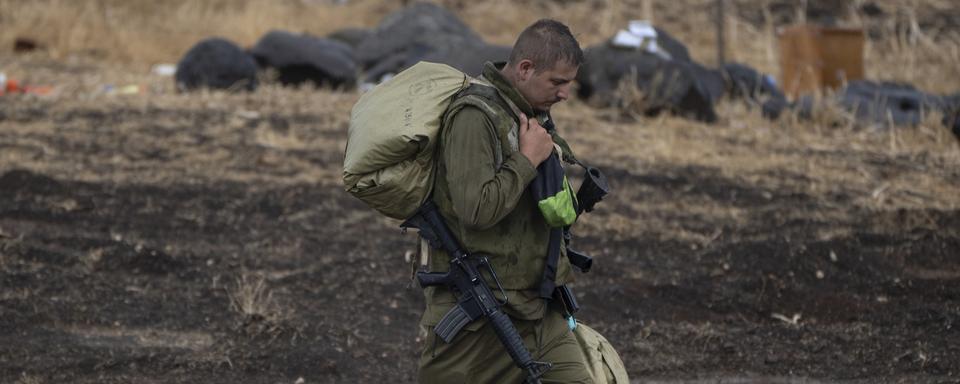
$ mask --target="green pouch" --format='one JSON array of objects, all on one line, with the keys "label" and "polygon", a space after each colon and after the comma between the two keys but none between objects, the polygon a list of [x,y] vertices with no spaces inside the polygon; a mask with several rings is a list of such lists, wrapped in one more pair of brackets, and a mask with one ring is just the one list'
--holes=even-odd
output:
[{"label": "green pouch", "polygon": [[548,225],[555,228],[568,226],[574,223],[577,217],[575,206],[576,196],[571,187],[565,175],[562,182],[564,187],[557,193],[538,201],[538,206]]}]

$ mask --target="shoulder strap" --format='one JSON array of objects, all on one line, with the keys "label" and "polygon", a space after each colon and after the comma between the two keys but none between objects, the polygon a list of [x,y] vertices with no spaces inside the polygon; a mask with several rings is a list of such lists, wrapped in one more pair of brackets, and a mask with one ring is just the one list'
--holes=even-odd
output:
[{"label": "shoulder strap", "polygon": [[482,109],[495,108],[496,110],[491,109],[483,111],[488,113],[501,114],[505,112],[509,113],[513,120],[518,121],[520,113],[518,108],[510,103],[500,95],[499,91],[493,86],[481,80],[473,80],[470,85],[462,90],[458,93],[454,102],[460,101],[473,104],[479,102]]},{"label": "shoulder strap", "polygon": [[[446,110],[443,120],[443,125],[448,126],[454,115],[466,106],[471,106],[479,109],[492,120],[496,129],[490,133],[495,139],[496,155],[496,165],[498,169],[503,163],[503,150],[502,143],[505,138],[511,148],[515,150],[519,150],[519,128],[518,121],[508,105],[500,96],[494,87],[476,79],[471,81],[470,85],[459,92]],[[503,121],[495,121],[499,119],[509,119],[509,122]],[[507,129],[502,132],[498,130]]]}]

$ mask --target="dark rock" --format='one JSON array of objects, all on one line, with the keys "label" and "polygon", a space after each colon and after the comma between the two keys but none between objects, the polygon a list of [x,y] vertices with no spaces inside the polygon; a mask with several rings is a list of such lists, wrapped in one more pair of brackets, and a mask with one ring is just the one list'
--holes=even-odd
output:
[{"label": "dark rock", "polygon": [[228,89],[243,89],[251,91],[255,89],[257,85],[256,77],[257,65],[253,58],[237,45],[223,38],[209,38],[198,43],[187,52],[178,64],[175,79],[179,89],[184,90],[191,90],[199,88]]},{"label": "dark rock", "polygon": [[251,53],[261,67],[277,69],[279,76],[278,80],[285,85],[299,84],[311,82],[318,86],[327,85],[335,87],[353,88],[356,84],[357,65],[353,58],[353,49],[345,43],[335,40],[295,34],[283,31],[271,31],[262,37],[252,49]]}]

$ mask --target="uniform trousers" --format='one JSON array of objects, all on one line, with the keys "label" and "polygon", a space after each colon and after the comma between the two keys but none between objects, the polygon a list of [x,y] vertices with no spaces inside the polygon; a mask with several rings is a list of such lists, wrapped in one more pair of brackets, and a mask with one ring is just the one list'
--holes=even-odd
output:
[{"label": "uniform trousers", "polygon": [[[473,332],[463,328],[449,345],[439,338],[430,328],[419,363],[419,383],[424,384],[494,384],[523,383],[527,373],[517,367],[489,324],[485,324]],[[552,368],[541,377],[542,383],[571,383],[594,384],[587,370],[586,357],[566,319],[552,304],[542,319],[534,320],[512,320],[534,360],[552,363]]]}]

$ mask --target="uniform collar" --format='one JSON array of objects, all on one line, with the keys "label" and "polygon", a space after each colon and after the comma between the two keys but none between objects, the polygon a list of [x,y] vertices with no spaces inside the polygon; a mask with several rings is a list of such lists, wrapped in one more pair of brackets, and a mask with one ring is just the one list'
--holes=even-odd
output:
[{"label": "uniform collar", "polygon": [[534,113],[533,109],[517,90],[500,71],[505,66],[505,62],[485,62],[481,77],[496,88],[500,96],[504,98],[510,106],[529,116],[535,116],[540,122],[543,127],[547,130],[562,149],[563,160],[569,163],[573,164],[578,162],[566,141],[561,138],[557,133],[555,126],[548,112],[542,112]]}]

